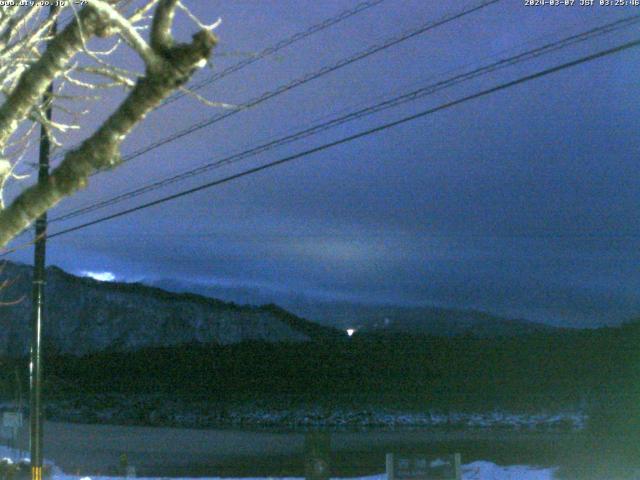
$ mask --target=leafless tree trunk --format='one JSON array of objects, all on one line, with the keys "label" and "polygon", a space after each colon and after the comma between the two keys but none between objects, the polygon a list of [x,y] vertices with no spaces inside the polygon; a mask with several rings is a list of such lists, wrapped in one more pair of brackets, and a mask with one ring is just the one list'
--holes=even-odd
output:
[{"label": "leafless tree trunk", "polygon": [[[49,84],[55,79],[74,88],[85,88],[92,92],[98,88],[123,86],[129,89],[127,96],[96,131],[87,136],[78,147],[66,153],[62,162],[52,172],[48,182],[26,188],[8,205],[0,204],[0,247],[4,246],[38,217],[65,197],[84,187],[93,172],[117,166],[120,162],[120,146],[137,125],[168,96],[185,85],[196,70],[206,65],[217,40],[212,31],[218,23],[207,26],[198,21],[179,0],[146,0],[140,8],[131,11],[131,1],[89,0],[81,10],[72,12],[73,19],[52,38],[47,33],[54,18],[43,16],[42,7],[12,7],[0,13],[0,87],[5,98],[0,110],[0,196],[5,183],[19,179],[16,168],[34,125],[43,123],[55,145],[61,145],[55,135],[80,127],[77,123],[56,123],[47,121],[44,111],[48,105],[42,100]],[[121,44],[133,50],[144,61],[145,73],[136,75],[106,61],[104,53],[90,50],[89,43],[94,37],[113,38],[114,50]],[[177,9],[185,10],[198,27],[190,43],[175,43],[172,33],[173,20]],[[49,102],[71,98],[58,89]],[[146,20],[149,28],[148,41],[139,33]],[[106,79],[103,83],[96,81],[99,77]],[[82,80],[88,76],[94,80]]]}]

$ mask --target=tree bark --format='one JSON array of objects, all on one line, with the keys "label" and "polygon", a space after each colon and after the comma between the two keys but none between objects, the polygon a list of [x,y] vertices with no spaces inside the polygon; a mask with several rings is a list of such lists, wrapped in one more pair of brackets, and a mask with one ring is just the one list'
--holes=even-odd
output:
[{"label": "tree bark", "polygon": [[[4,246],[14,237],[25,229],[38,217],[67,196],[86,186],[90,175],[99,170],[113,168],[121,162],[120,147],[122,142],[139,122],[179,87],[187,82],[196,69],[206,63],[217,40],[214,34],[206,29],[195,34],[191,43],[173,45],[171,34],[171,21],[176,2],[172,0],[164,0],[159,3],[154,16],[151,44],[158,60],[147,66],[145,76],[139,79],[134,88],[123,102],[101,127],[77,148],[67,153],[59,166],[53,170],[47,182],[37,184],[24,190],[6,209],[0,211],[0,247]],[[19,122],[37,102],[53,78],[61,72],[72,56],[82,48],[83,36],[102,28],[99,12],[90,9],[82,11],[82,27],[78,27],[77,20],[53,40],[39,62],[25,74],[15,89],[23,94],[13,95],[0,109],[0,145],[7,141],[16,128]]]}]

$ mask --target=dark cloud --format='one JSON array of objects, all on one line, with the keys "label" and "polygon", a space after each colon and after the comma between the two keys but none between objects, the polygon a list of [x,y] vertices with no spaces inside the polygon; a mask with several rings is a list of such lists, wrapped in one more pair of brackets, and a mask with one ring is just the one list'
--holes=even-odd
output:
[{"label": "dark cloud", "polygon": [[[640,203],[637,121],[640,113],[636,83],[640,71],[639,52],[630,51],[550,76],[273,170],[51,241],[49,260],[71,270],[113,271],[122,278],[175,278],[228,285],[258,286],[272,290],[382,302],[421,303],[477,308],[554,323],[578,326],[618,322],[640,312],[640,268],[638,210]],[[61,206],[60,212],[197,165],[300,128],[310,122],[435,80],[455,72],[595,26],[631,12],[599,9],[525,9],[520,2],[506,2],[379,54],[156,151],[100,178],[83,194]],[[432,2],[410,1],[385,4],[206,89],[207,97],[236,103],[428,19],[463,7],[462,2],[448,2],[437,7]],[[198,6],[202,14],[223,16],[222,49],[253,52],[348,6],[345,2],[293,2],[274,2],[232,2],[228,5]],[[318,136],[163,191],[169,193],[259,162],[265,162],[452,99],[629,39],[632,30],[619,32],[449,90],[430,98]],[[134,148],[213,113],[193,103],[177,103],[151,118],[129,147]],[[228,56],[217,68],[238,60]]]}]

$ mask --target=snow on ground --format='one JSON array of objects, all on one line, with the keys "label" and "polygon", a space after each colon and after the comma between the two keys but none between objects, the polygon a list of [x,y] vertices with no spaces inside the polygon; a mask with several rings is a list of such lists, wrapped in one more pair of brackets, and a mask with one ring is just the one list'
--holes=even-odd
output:
[{"label": "snow on ground", "polygon": [[470,464],[462,465],[462,479],[467,480],[550,480],[554,478],[554,469],[550,468],[539,468],[527,466],[499,466],[490,462],[478,461]]},{"label": "snow on ground", "polygon": [[396,407],[385,407],[361,402],[357,405],[340,405],[299,402],[294,399],[282,398],[229,402],[201,401],[155,395],[98,394],[50,401],[46,407],[46,417],[54,421],[132,425],[165,426],[187,428],[213,428],[222,426],[314,428],[319,427],[352,428],[422,428],[439,427],[473,429],[550,430],[583,430],[588,419],[584,406],[568,406],[537,410],[511,410],[497,407],[481,412],[454,410],[446,411],[436,408],[421,409]]},{"label": "snow on ground", "polygon": [[408,412],[400,410],[378,408],[362,409],[312,407],[284,409],[261,408],[253,405],[233,407],[220,411],[208,411],[204,406],[200,412],[198,406],[190,408],[180,405],[150,403],[148,407],[139,402],[133,406],[121,405],[117,407],[97,409],[90,405],[78,407],[61,403],[47,410],[47,417],[59,421],[72,421],[86,423],[137,424],[191,428],[226,426],[252,426],[325,427],[350,428],[354,427],[401,428],[449,427],[453,428],[480,429],[498,428],[516,430],[583,430],[586,424],[587,415],[578,411],[542,412],[536,413],[495,410],[481,413],[428,411],[424,412]]},{"label": "snow on ground", "polygon": [[469,429],[505,428],[515,430],[555,429],[580,430],[585,427],[587,416],[579,412],[531,413],[517,413],[498,411],[475,413],[452,412],[447,414],[439,412],[410,413],[398,411],[372,409],[367,411],[356,412],[347,410],[338,410],[331,412],[325,412],[320,409],[303,411],[268,411],[256,409],[252,411],[240,412],[231,412],[228,419],[230,424],[251,425],[290,425],[308,427],[327,426],[346,427],[350,426],[403,427],[455,427]]},{"label": "snow on ground", "polygon": [[[526,466],[511,466],[505,467],[499,466],[490,462],[480,461],[462,466],[462,480],[551,480],[554,478],[553,469],[542,469]],[[124,480],[117,477],[80,477],[61,474],[55,474],[53,480]],[[387,474],[382,474],[373,476],[355,477],[350,478],[347,480],[387,480]],[[276,480],[274,477],[231,479],[226,479],[217,477],[213,477],[208,479],[202,478],[192,480]],[[305,480],[303,477],[278,477],[277,480]],[[168,480],[164,478],[150,477],[145,478],[140,477],[140,480]]]},{"label": "snow on ground", "polygon": [[[554,476],[554,468],[539,468],[528,466],[501,466],[485,461],[478,461],[468,464],[462,465],[462,480],[552,480]],[[125,480],[124,477],[86,476],[79,476],[66,474],[51,462],[45,462],[50,465],[53,473],[52,480]],[[4,446],[0,446],[0,458],[15,462],[19,461],[26,452],[19,452]],[[387,480],[387,474],[351,478],[348,480]],[[164,477],[138,477],[142,480],[168,480]],[[272,476],[267,478],[243,478],[234,480],[275,480]],[[280,477],[277,480],[305,480],[301,477]],[[192,480],[224,480],[219,477],[212,477],[208,479],[200,478]]]}]

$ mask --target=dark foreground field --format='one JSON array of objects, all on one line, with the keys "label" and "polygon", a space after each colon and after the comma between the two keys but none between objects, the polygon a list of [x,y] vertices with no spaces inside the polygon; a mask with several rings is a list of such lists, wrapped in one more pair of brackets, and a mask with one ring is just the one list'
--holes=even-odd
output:
[{"label": "dark foreground field", "polygon": [[[49,355],[44,365],[49,418],[68,421],[187,427],[251,426],[316,427],[361,426],[378,428],[385,426],[385,414],[421,417],[416,426],[433,426],[423,416],[446,417],[450,427],[465,426],[455,414],[563,415],[554,422],[540,421],[561,431],[584,427],[599,431],[633,434],[640,425],[640,322],[616,328],[532,334],[524,337],[498,338],[357,335],[350,339],[278,344],[251,342],[232,345],[193,344],[147,349],[131,352],[107,351],[81,357]],[[26,360],[7,360],[3,386],[5,398],[15,398],[13,368],[26,373]],[[574,415],[588,417],[587,426]],[[388,426],[402,426],[403,421]]]},{"label": "dark foreground field", "polygon": [[[335,468],[344,474],[355,464],[358,474],[381,472],[384,452],[397,447],[423,448],[432,451],[461,451],[466,462],[483,459],[497,463],[557,466],[566,479],[630,478],[640,455],[636,446],[640,444],[640,323],[622,327],[494,339],[364,335],[343,340],[282,344],[252,342],[233,345],[195,344],[149,349],[134,352],[106,351],[82,357],[47,354],[45,371],[47,418],[59,420],[47,426],[49,456],[67,469],[109,470],[123,452],[145,474],[170,475],[299,475],[305,431],[314,430],[333,432]],[[26,360],[5,359],[1,385],[5,399],[13,402],[25,390],[26,378],[14,372],[26,372]],[[411,424],[411,418],[454,418],[485,415],[539,419],[535,422],[490,424],[447,421],[443,424]],[[376,419],[392,411],[399,414],[401,425],[379,423]],[[350,418],[346,424],[326,422],[327,418]],[[573,422],[571,414],[582,415],[584,422]],[[541,415],[560,421],[540,422]]]},{"label": "dark foreground field", "polygon": [[[93,475],[117,474],[122,453],[126,454],[130,464],[135,466],[140,476],[303,476],[305,433],[229,430],[205,430],[74,424],[47,422],[45,426],[45,456],[53,461],[66,472]],[[413,450],[440,453],[455,451],[462,453],[464,463],[486,460],[505,465],[523,464],[527,465],[557,466],[572,456],[578,455],[585,442],[584,438],[573,433],[463,432],[422,431],[400,432],[341,432],[330,434],[332,474],[338,476],[352,476],[384,472],[385,452]],[[28,439],[24,430],[20,442],[23,449],[28,447]]]},{"label": "dark foreground field", "polygon": [[[240,430],[204,430],[102,425],[90,425],[47,422],[45,426],[45,457],[55,462],[66,473],[84,475],[120,475],[121,456],[125,454],[140,476],[174,477],[261,477],[304,476],[305,444],[308,435],[325,435],[331,446],[329,457],[332,476],[343,477],[370,475],[384,472],[385,453],[403,451],[427,452],[435,455],[460,451],[464,464],[485,460],[500,465],[525,465],[556,468],[556,478],[571,480],[596,480],[637,479],[640,465],[637,454],[620,447],[622,439],[611,439],[606,443],[583,433],[567,432],[563,433],[438,431],[301,433]],[[26,430],[21,432],[20,444],[26,450],[28,443]]]}]

